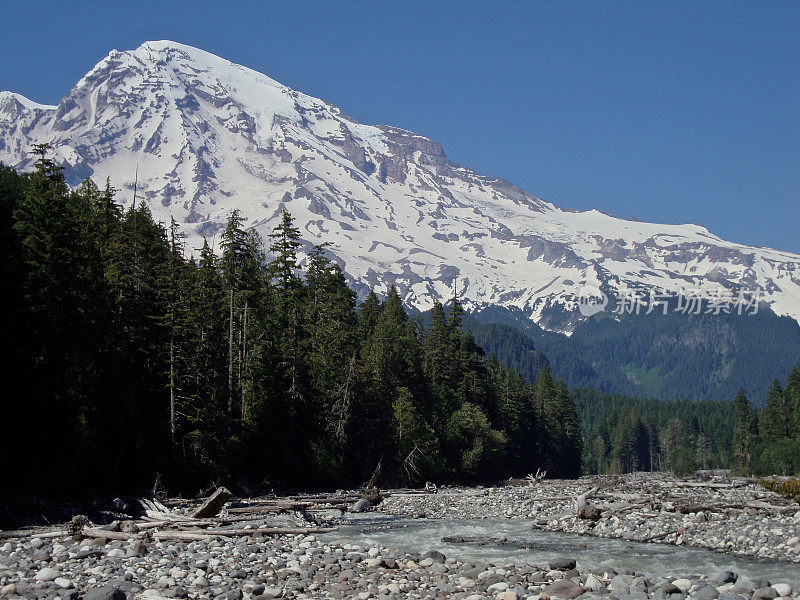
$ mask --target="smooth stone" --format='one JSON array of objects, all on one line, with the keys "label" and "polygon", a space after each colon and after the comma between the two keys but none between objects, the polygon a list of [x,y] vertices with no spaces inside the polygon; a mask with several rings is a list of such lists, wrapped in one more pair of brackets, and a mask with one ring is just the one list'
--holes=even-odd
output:
[{"label": "smooth stone", "polygon": [[54,579],[54,583],[60,588],[65,589],[70,589],[74,587],[74,583],[70,580],[66,578],[62,577],[58,577]]},{"label": "smooth stone", "polygon": [[717,584],[734,583],[737,579],[737,574],[731,571],[720,571],[711,575],[708,579],[713,582]]},{"label": "smooth stone", "polygon": [[692,585],[692,582],[689,580],[684,578],[680,578],[672,581],[673,585],[680,589],[681,592],[686,593],[688,592]]},{"label": "smooth stone", "polygon": [[568,580],[560,580],[546,586],[541,590],[540,595],[547,598],[559,598],[567,600],[571,600],[581,595],[585,592],[584,588]]},{"label": "smooth stone", "polygon": [[83,600],[126,600],[126,594],[120,588],[113,586],[103,586],[90,589],[85,592],[83,596]]},{"label": "smooth stone", "polygon": [[548,565],[551,570],[564,571],[569,571],[576,568],[576,561],[573,559],[564,557],[560,557],[550,561]]},{"label": "smooth stone", "polygon": [[35,577],[35,580],[40,581],[47,582],[52,581],[61,576],[60,572],[54,569],[49,567],[45,567],[38,572]]},{"label": "smooth stone", "polygon": [[583,586],[586,590],[596,592],[601,591],[606,589],[605,585],[598,579],[593,575],[589,575],[586,580],[585,584]]},{"label": "smooth stone", "polygon": [[372,503],[366,498],[361,498],[350,507],[350,512],[359,513],[364,512],[368,510],[372,507]]},{"label": "smooth stone", "polygon": [[791,585],[783,583],[777,583],[772,585],[773,589],[775,589],[779,597],[788,597],[792,595],[793,589]]},{"label": "smooth stone", "polygon": [[497,600],[518,600],[518,595],[516,591],[512,590],[507,590],[498,594],[496,597]]},{"label": "smooth stone", "polygon": [[763,587],[756,589],[753,593],[752,598],[756,599],[767,600],[772,600],[778,597],[778,593],[774,588],[770,586],[771,587]]},{"label": "smooth stone", "polygon": [[422,556],[423,559],[430,559],[434,562],[443,564],[446,560],[446,556],[442,553],[435,550],[426,551]]},{"label": "smooth stone", "polygon": [[719,593],[716,587],[710,586],[705,586],[691,592],[690,597],[699,600],[715,600],[719,597]]}]

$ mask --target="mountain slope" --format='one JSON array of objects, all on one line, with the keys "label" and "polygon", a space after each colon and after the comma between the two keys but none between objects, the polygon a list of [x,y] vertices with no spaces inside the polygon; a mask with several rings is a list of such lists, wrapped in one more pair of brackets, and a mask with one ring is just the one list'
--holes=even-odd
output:
[{"label": "mountain slope", "polygon": [[[763,401],[774,379],[783,380],[800,358],[800,324],[788,317],[778,317],[769,310],[746,316],[705,314],[685,315],[678,312],[625,315],[619,318],[611,318],[607,315],[596,315],[579,322],[569,337],[543,330],[518,311],[492,307],[468,315],[463,322],[474,332],[479,345],[530,377],[537,364],[531,353],[532,347],[545,356],[553,372],[571,387],[587,387],[604,392],[673,400],[688,398],[698,400],[732,400],[739,389],[745,389],[756,404]],[[508,330],[517,332],[517,336],[509,336]]]},{"label": "mountain slope", "polygon": [[621,220],[596,211],[572,212],[537,198],[504,180],[483,176],[449,161],[439,143],[399,128],[358,124],[335,106],[290,89],[261,74],[197,49],[172,42],[148,42],[133,51],[111,52],[54,107],[39,105],[16,94],[0,92],[0,161],[25,170],[32,166],[28,151],[33,143],[50,142],[72,185],[90,176],[122,188],[117,199],[127,205],[132,201],[135,174],[138,167],[138,192],[159,219],[175,218],[188,233],[188,248],[198,248],[206,236],[211,242],[233,208],[240,210],[248,225],[265,234],[273,227],[282,206],[292,212],[307,244],[326,242],[360,293],[371,287],[380,293],[395,283],[407,304],[424,311],[437,299],[448,298],[455,283],[469,308],[497,305],[518,309],[547,329],[571,332],[579,320],[576,301],[584,285],[618,297],[624,289],[678,291],[682,289],[764,289],[764,300],[776,314],[800,319],[800,257],[790,253],[729,243],[696,225],[661,225]]}]

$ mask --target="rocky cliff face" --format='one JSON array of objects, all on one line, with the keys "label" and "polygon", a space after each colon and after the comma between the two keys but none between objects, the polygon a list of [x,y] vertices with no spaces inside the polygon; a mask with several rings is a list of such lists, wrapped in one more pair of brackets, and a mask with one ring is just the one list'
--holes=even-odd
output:
[{"label": "rocky cliff face", "polygon": [[145,43],[134,51],[111,52],[63,98],[57,107],[36,104],[16,94],[0,93],[0,161],[24,170],[33,162],[27,152],[33,143],[50,142],[72,185],[90,176],[100,183],[109,176],[123,205],[130,204],[137,166],[139,198],[147,201],[155,215],[167,222],[174,216],[188,234],[188,249],[200,247],[204,236],[212,243],[232,209],[239,209],[249,226],[268,234],[283,206],[292,213],[308,245],[328,241],[332,252],[361,292],[371,287],[381,294],[395,284],[408,304],[424,310],[436,299],[449,298],[457,281],[461,295],[472,308],[492,304],[518,308],[545,327],[569,332],[580,314],[576,309],[579,290],[588,286],[616,296],[624,289],[677,292],[682,289],[764,289],[764,300],[777,313],[800,319],[800,257],[790,253],[728,243],[698,225],[659,225],[617,219],[597,211],[577,212],[564,210],[500,179],[484,176],[450,161],[439,143],[396,127],[360,125],[336,107],[288,88],[266,76],[195,48],[165,41]]}]

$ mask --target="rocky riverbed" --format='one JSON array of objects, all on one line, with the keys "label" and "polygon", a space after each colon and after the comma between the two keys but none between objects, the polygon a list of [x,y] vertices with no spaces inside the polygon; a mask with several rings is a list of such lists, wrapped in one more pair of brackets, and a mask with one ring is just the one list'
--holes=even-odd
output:
[{"label": "rocky riverbed", "polygon": [[[546,530],[627,540],[699,547],[721,552],[773,561],[800,562],[800,507],[751,481],[726,475],[704,478],[681,479],[670,475],[647,473],[621,476],[558,480],[490,488],[445,488],[432,495],[412,492],[391,494],[379,508],[387,514],[410,517],[445,518],[494,518],[501,517],[528,520],[528,525]],[[576,502],[579,496],[595,490],[586,501],[587,507],[579,517]]]},{"label": "rocky riverbed", "polygon": [[[14,537],[0,542],[0,597],[105,600],[181,598],[204,600],[265,600],[271,598],[451,598],[459,600],[567,599],[666,600],[767,600],[800,597],[800,582],[781,573],[780,565],[752,563],[745,574],[735,569],[639,572],[621,559],[618,564],[592,566],[570,554],[497,555],[491,561],[461,556],[443,535],[415,548],[348,531],[346,522],[340,531],[317,535],[269,535],[259,532],[234,537],[212,534],[201,540],[166,540],[142,534],[128,539],[76,539],[60,532]],[[641,510],[659,514],[656,488],[648,488],[654,503],[634,503],[635,508],[613,507],[623,493],[629,505],[646,492],[634,476],[597,491],[590,500],[602,515],[590,525],[565,516],[557,519],[559,509],[571,506],[567,498],[598,486],[595,479],[487,489],[441,490],[435,494],[394,493],[385,500],[382,510],[415,516],[500,516],[530,531],[532,523],[560,531],[591,529],[593,535],[623,535],[626,530],[634,537],[644,534],[641,523],[628,515]],[[685,514],[667,509],[664,497],[664,523],[649,524],[648,533],[680,523],[687,527],[680,535],[684,544],[701,541],[700,531],[705,531],[708,539],[726,539],[731,528],[738,525],[744,538],[779,548],[782,556],[796,561],[790,541],[798,526],[790,506],[734,480],[715,487],[678,496],[693,502],[721,493],[736,495],[736,506],[763,502],[761,514],[752,515],[743,508],[749,519],[729,525],[712,510]],[[429,520],[393,520],[391,527],[428,527]],[[753,523],[768,527],[760,533],[746,527]],[[550,498],[558,494],[566,499],[560,504]],[[797,568],[787,564],[787,572],[798,573]]]},{"label": "rocky riverbed", "polygon": [[7,598],[55,598],[95,600],[120,600],[126,598],[188,598],[226,600],[285,598],[447,598],[471,600],[493,598],[498,600],[564,598],[616,598],[620,600],[684,600],[734,600],[788,598],[796,591],[788,584],[746,578],[728,570],[702,576],[669,577],[640,574],[623,566],[582,572],[576,569],[575,561],[568,556],[549,560],[547,564],[473,564],[455,560],[435,550],[420,554],[361,544],[331,545],[312,536],[284,536],[268,539],[257,534],[236,539],[214,539],[205,541],[144,544],[140,539],[131,542],[98,540],[88,543],[68,540],[18,539],[0,546],[0,595]]}]

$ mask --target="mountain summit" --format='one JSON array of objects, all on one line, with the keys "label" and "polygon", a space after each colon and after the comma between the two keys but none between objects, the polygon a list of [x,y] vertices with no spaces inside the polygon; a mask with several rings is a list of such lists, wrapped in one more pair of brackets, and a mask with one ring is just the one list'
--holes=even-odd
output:
[{"label": "mountain summit", "polygon": [[617,296],[625,289],[676,293],[686,289],[761,289],[772,311],[800,320],[800,255],[726,242],[697,225],[664,225],[622,220],[597,211],[568,212],[501,179],[483,176],[449,160],[438,142],[399,128],[358,124],[335,106],[286,87],[264,75],[201,50],[173,42],[155,41],[128,52],[113,51],[77,83],[57,106],[40,105],[17,94],[0,91],[0,162],[22,169],[31,169],[30,147],[35,143],[50,142],[72,185],[90,176],[100,183],[109,176],[123,205],[130,205],[138,169],[138,199],[147,201],[155,216],[167,222],[173,216],[188,235],[188,249],[199,248],[204,236],[212,243],[233,209],[239,209],[247,225],[266,235],[277,222],[282,206],[291,212],[307,244],[330,242],[330,250],[359,291],[385,292],[394,283],[407,303],[422,310],[452,295],[454,284],[467,305],[476,308],[492,304],[518,309],[545,327],[569,332],[579,314],[576,308],[580,289],[596,289]]}]

